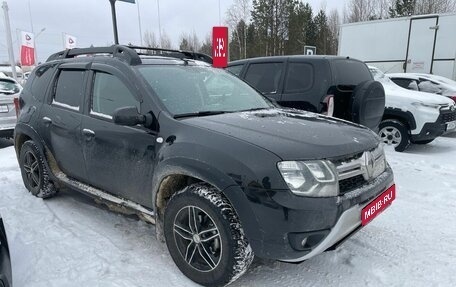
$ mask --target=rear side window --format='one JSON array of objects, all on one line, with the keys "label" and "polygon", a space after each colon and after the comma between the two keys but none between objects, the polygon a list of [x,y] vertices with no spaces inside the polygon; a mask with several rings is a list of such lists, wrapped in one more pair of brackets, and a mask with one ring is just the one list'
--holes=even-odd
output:
[{"label": "rear side window", "polygon": [[285,82],[285,91],[290,93],[295,92],[301,92],[306,91],[312,88],[313,83],[314,73],[312,65],[305,63],[289,63],[288,68],[287,74]]},{"label": "rear side window", "polygon": [[52,79],[54,69],[49,65],[45,66],[42,66],[32,73],[26,83],[26,87],[25,88],[29,90],[34,98],[38,100],[39,102],[43,102],[46,94],[46,91]]},{"label": "rear side window", "polygon": [[279,88],[279,84],[282,73],[283,67],[283,63],[256,63],[250,65],[247,72],[245,79],[246,81],[260,91],[265,94],[272,94],[277,93]]},{"label": "rear side window", "polygon": [[233,74],[239,77],[244,65],[234,65],[236,66],[231,66],[226,68],[226,70],[227,70]]},{"label": "rear side window", "polygon": [[356,86],[364,81],[373,80],[373,78],[368,68],[364,63],[357,61],[346,59],[339,60],[333,60],[333,67],[337,82],[336,85],[351,86]]},{"label": "rear side window", "polygon": [[73,109],[79,110],[79,106],[83,95],[83,81],[85,70],[61,70],[55,89],[54,99],[53,103]]},{"label": "rear side window", "polygon": [[101,114],[112,117],[116,109],[124,107],[135,106],[139,111],[139,101],[136,100],[133,95],[120,79],[110,74],[99,72],[95,74],[92,97],[92,108],[91,112],[97,114]]},{"label": "rear side window", "polygon": [[393,78],[392,81],[403,88],[408,89],[410,84],[411,84],[413,80],[409,79],[397,78]]}]

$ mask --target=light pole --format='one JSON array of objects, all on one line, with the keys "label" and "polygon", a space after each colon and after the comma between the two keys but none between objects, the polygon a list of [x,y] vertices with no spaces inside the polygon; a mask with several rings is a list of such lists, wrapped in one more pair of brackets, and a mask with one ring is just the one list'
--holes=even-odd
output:
[{"label": "light pole", "polygon": [[160,9],[159,0],[157,0],[157,6],[158,16],[158,20],[159,36],[160,45],[161,47],[163,46],[161,42],[162,41],[161,28],[160,12]]},{"label": "light pole", "polygon": [[141,46],[143,46],[143,40],[142,29],[141,22],[140,11],[140,7],[139,0],[137,0],[137,4],[138,18],[139,27],[140,39]]},{"label": "light pole", "polygon": [[34,37],[34,45],[35,61],[35,65],[37,65],[39,61],[38,60],[37,53],[37,49],[36,40],[46,29],[44,26]]},{"label": "light pole", "polygon": [[[115,6],[116,0],[109,0],[111,7],[112,16],[113,26],[114,38],[115,44],[119,44],[118,35],[117,25],[116,10]],[[130,3],[135,4],[135,0],[118,0],[118,1]]]},{"label": "light pole", "polygon": [[12,73],[14,79],[17,79],[16,69],[16,65],[14,61],[14,55],[12,43],[12,41],[11,30],[8,9],[9,11],[8,5],[6,1],[3,1],[2,6],[4,13],[4,19],[5,23],[6,33],[7,42],[9,59],[11,67]]}]

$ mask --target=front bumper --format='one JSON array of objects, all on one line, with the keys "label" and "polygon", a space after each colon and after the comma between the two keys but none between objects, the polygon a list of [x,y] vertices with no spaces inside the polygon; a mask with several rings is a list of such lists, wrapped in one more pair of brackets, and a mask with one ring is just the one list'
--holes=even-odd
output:
[{"label": "front bumper", "polygon": [[[272,190],[260,191],[248,190],[247,196],[257,222],[257,227],[243,226],[253,249],[257,257],[279,260],[289,262],[298,262],[308,259],[329,249],[357,231],[361,225],[361,209],[392,185],[394,181],[392,170],[389,166],[385,172],[371,182],[362,187],[346,193],[342,197],[318,198],[300,197],[293,195],[288,191],[281,190],[277,191]],[[252,201],[254,194],[263,196]]]},{"label": "front bumper", "polygon": [[456,131],[456,129],[452,128],[448,129],[449,123],[456,122],[456,111],[441,111],[439,116],[435,123],[425,123],[420,133],[415,135],[411,135],[411,141],[420,141],[431,140],[436,138],[444,134]]}]

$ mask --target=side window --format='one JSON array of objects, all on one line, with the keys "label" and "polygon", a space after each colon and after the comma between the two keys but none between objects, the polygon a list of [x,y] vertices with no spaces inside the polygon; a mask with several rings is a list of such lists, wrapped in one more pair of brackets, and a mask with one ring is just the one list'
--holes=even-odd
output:
[{"label": "side window", "polygon": [[305,63],[289,63],[288,69],[285,82],[285,91],[290,93],[295,92],[302,92],[308,90],[312,88],[314,75],[313,69],[312,65]]},{"label": "side window", "polygon": [[404,88],[408,89],[410,84],[411,84],[412,80],[408,79],[398,78],[393,78],[392,81],[403,88]]},{"label": "side window", "polygon": [[79,106],[83,95],[83,81],[85,70],[61,70],[55,88],[53,103],[59,105],[76,110],[79,110]]},{"label": "side window", "polygon": [[96,72],[93,84],[91,114],[102,114],[111,117],[116,109],[129,106],[136,106],[139,112],[140,103],[135,99],[133,95],[120,79],[110,74],[100,72]]},{"label": "side window", "polygon": [[233,66],[230,66],[225,69],[230,72],[236,76],[239,77],[244,65],[237,65]]},{"label": "side window", "polygon": [[258,63],[256,64],[251,64],[248,69],[245,80],[257,89],[263,93],[268,94],[272,94],[277,93],[279,87],[279,83],[282,73],[283,63]]},{"label": "side window", "polygon": [[48,85],[52,82],[52,78],[54,69],[52,69],[50,65],[46,65],[48,66],[43,66],[39,68],[30,75],[28,79],[24,88],[29,90],[33,97],[35,97],[39,102],[43,102],[46,92]]}]

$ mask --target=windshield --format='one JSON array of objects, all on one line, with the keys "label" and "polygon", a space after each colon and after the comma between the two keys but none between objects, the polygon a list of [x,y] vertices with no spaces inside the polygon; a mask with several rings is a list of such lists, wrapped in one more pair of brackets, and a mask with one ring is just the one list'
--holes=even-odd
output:
[{"label": "windshield", "polygon": [[385,74],[378,69],[376,68],[369,67],[369,69],[372,75],[376,81],[383,83],[393,83]]},{"label": "windshield", "polygon": [[199,66],[156,65],[152,66],[143,66],[138,69],[162,102],[166,107],[174,116],[179,115],[205,112],[203,113],[209,114],[212,112],[232,112],[257,109],[264,109],[272,107],[272,104],[256,91],[241,80],[234,76],[224,70]]},{"label": "windshield", "polygon": [[10,81],[6,81],[0,80],[0,93],[6,93],[11,94],[18,93],[20,92],[20,88],[19,85]]}]

